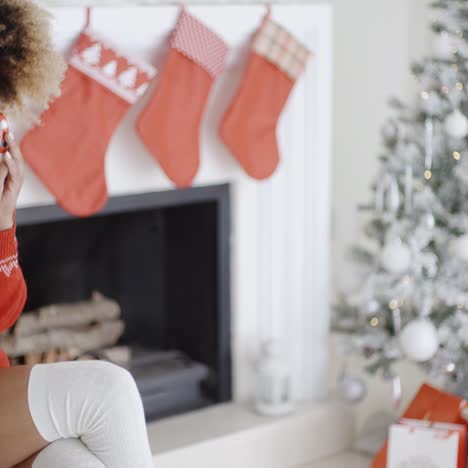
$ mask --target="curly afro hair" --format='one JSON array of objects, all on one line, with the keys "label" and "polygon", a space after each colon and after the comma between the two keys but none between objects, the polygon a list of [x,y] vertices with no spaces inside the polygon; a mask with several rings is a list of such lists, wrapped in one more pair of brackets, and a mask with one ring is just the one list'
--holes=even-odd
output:
[{"label": "curly afro hair", "polygon": [[54,51],[50,30],[50,17],[49,13],[30,0],[0,0],[0,112],[18,115],[25,112],[29,114],[28,110],[31,105],[37,110],[41,111],[48,107],[49,101],[60,94],[60,85],[66,67],[62,57]]}]

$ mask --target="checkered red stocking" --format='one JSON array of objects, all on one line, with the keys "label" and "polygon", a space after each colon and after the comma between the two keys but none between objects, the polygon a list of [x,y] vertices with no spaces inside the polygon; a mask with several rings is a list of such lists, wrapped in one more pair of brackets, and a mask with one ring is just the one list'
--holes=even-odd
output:
[{"label": "checkered red stocking", "polygon": [[220,136],[244,169],[252,178],[264,179],[272,175],[279,163],[279,154],[276,138],[277,122],[295,82],[301,74],[307,62],[309,55],[309,51],[281,26],[267,17],[262,24],[254,40],[246,71],[238,92],[223,119],[220,129]]},{"label": "checkered red stocking", "polygon": [[227,50],[226,46],[222,39],[183,9],[171,39],[171,49],[155,91],[149,104],[142,113],[137,123],[137,129],[144,143],[170,179],[179,187],[190,186],[199,168],[199,140],[200,124],[210,90],[215,79],[222,71]]}]

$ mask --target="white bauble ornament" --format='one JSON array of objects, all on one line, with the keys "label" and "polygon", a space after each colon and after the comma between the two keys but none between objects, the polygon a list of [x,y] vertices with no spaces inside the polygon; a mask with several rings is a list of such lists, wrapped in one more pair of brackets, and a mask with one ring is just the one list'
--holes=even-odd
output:
[{"label": "white bauble ornament", "polygon": [[458,109],[456,109],[446,117],[444,125],[446,132],[452,137],[458,139],[462,139],[466,137],[468,133],[468,120],[466,116]]},{"label": "white bauble ornament", "polygon": [[383,267],[386,270],[390,273],[397,274],[406,272],[410,266],[411,254],[410,249],[399,239],[395,239],[385,245],[381,253],[380,259]]},{"label": "white bauble ornament", "polygon": [[366,397],[367,393],[367,387],[363,379],[356,375],[350,373],[345,369],[341,374],[338,379],[337,384],[337,392],[340,397],[344,400],[353,403],[357,403],[361,401]]},{"label": "white bauble ornament", "polygon": [[402,350],[407,357],[412,360],[418,362],[424,362],[433,358],[437,351],[439,346],[437,331],[433,323],[427,319],[420,318],[412,321],[404,327],[400,335],[400,343]]},{"label": "white bauble ornament", "polygon": [[452,255],[465,261],[468,261],[468,235],[465,234],[461,236],[453,238],[450,243],[449,250]]}]

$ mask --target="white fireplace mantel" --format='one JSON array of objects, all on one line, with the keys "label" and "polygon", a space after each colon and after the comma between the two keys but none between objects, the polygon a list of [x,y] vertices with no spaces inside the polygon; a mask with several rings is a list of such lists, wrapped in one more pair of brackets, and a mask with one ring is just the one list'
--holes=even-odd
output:
[{"label": "white fireplace mantel", "polygon": [[[270,337],[284,338],[290,353],[297,398],[320,399],[326,396],[327,389],[329,306],[328,287],[331,136],[331,95],[332,73],[331,9],[324,5],[275,5],[272,9],[273,17],[301,39],[314,53],[304,75],[296,85],[280,123],[278,134],[283,163],[272,179],[261,183],[251,180],[243,173],[217,136],[216,129],[241,77],[247,54],[247,43],[266,11],[263,5],[224,5],[192,5],[187,9],[220,34],[231,48],[227,68],[213,89],[203,123],[201,143],[202,166],[196,180],[196,185],[232,183],[233,206],[232,221],[232,283],[234,392],[238,400],[252,396],[254,374],[253,359],[261,341]],[[141,6],[93,7],[92,26],[123,51],[161,67],[164,54],[162,44],[176,21],[178,6]],[[132,108],[114,135],[107,154],[106,171],[110,196],[166,190],[173,187],[140,142],[134,129],[135,119],[149,97],[150,92]],[[65,52],[84,24],[85,12],[83,7],[53,7],[57,46]],[[28,170],[20,202],[21,207],[51,204],[54,200],[36,177]]]}]

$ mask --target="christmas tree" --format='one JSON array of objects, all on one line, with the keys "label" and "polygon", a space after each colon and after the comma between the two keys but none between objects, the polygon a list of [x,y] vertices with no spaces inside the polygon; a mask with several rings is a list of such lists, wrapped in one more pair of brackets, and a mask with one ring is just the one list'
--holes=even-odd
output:
[{"label": "christmas tree", "polygon": [[336,306],[335,329],[347,336],[352,350],[362,353],[368,360],[368,371],[392,377],[394,364],[401,359],[409,359],[423,365],[432,377],[446,384],[461,381],[468,372],[468,121],[468,98],[466,89],[468,73],[468,0],[439,0],[432,5],[437,14],[437,21],[432,25],[434,38],[431,56],[413,65],[412,70],[420,89],[412,105],[396,99],[391,100],[394,116],[385,123],[382,130],[383,147],[380,166],[373,188],[373,202],[366,208],[365,243],[353,248],[353,257],[363,275],[359,289],[341,297]]}]

